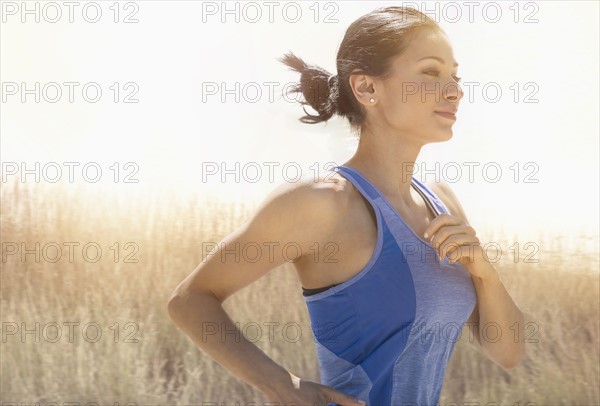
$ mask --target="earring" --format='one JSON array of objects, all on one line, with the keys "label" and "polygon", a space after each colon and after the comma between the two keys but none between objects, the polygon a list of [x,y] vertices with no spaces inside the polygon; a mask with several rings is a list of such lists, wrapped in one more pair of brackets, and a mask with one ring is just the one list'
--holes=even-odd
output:
[{"label": "earring", "polygon": [[374,97],[373,99],[372,97],[370,100],[371,103],[374,103],[375,101]]}]

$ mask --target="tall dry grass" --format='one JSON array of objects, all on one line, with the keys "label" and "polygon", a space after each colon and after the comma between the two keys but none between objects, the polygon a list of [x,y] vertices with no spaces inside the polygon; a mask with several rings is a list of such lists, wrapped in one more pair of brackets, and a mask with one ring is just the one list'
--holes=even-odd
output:
[{"label": "tall dry grass", "polygon": [[[207,198],[189,199],[177,198],[176,193],[116,194],[94,191],[15,183],[2,185],[1,238],[5,255],[7,242],[26,243],[29,250],[36,244],[78,242],[73,263],[68,260],[66,251],[56,264],[30,254],[23,260],[16,254],[3,259],[1,277],[1,312],[3,331],[1,354],[1,402],[27,403],[70,402],[107,404],[133,402],[138,405],[267,402],[266,396],[239,380],[195,346],[169,319],[165,307],[172,289],[203,259],[202,242],[218,242],[252,214],[254,207],[241,204],[228,204]],[[507,255],[495,266],[516,303],[534,318],[526,358],[518,368],[506,372],[468,344],[466,333],[458,342],[447,370],[440,404],[462,404],[469,402],[521,405],[532,402],[538,405],[600,405],[599,302],[598,252],[596,243],[565,251],[572,236],[542,236],[540,240],[553,251],[539,253],[539,264],[516,263]],[[318,381],[319,375],[310,323],[298,280],[291,264],[282,265],[224,302],[225,309],[251,339],[272,358],[302,378]],[[85,261],[81,255],[81,245],[94,241],[104,250],[98,262]],[[33,331],[36,321],[40,326],[39,334],[6,334],[15,324]],[[122,247],[129,241],[140,247],[134,257],[138,263],[124,263],[123,256],[134,251]],[[84,337],[81,327],[95,321],[103,335],[93,343],[94,328]],[[477,232],[484,241],[497,241],[507,237]],[[66,322],[79,323],[70,343]],[[121,255],[115,263],[114,251],[109,248],[118,241]],[[62,326],[62,334],[57,341],[51,322]]]}]

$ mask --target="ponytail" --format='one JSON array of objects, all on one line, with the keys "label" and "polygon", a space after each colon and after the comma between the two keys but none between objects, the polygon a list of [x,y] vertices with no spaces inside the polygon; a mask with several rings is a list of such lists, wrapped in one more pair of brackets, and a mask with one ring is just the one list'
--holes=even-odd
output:
[{"label": "ponytail", "polygon": [[[300,101],[306,115],[300,118],[300,122],[313,124],[326,121],[332,117],[337,111],[338,88],[337,83],[337,75],[333,76],[325,70],[317,66],[309,66],[301,59],[291,52],[278,59],[278,60],[301,74],[300,82],[292,87],[289,92],[292,93],[302,93],[304,100]],[[303,106],[309,105],[319,114],[315,115],[309,114]]]}]

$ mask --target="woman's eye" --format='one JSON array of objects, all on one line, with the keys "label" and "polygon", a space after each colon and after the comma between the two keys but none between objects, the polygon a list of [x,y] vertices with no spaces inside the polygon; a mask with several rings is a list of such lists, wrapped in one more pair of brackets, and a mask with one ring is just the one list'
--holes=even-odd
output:
[{"label": "woman's eye", "polygon": [[[431,71],[426,71],[423,73],[428,74],[433,74],[437,77],[439,73],[439,71],[433,70],[429,70]],[[456,82],[460,82],[462,78],[455,75],[452,77],[454,78]]]}]

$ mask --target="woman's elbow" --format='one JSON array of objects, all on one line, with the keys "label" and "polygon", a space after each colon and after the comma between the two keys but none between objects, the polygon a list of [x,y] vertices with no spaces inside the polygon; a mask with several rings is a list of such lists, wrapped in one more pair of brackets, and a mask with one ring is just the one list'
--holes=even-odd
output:
[{"label": "woman's elbow", "polygon": [[517,354],[511,357],[506,357],[502,359],[499,363],[504,369],[508,370],[513,369],[521,365],[522,362],[525,356],[525,350],[524,345],[522,349],[518,354]]},{"label": "woman's elbow", "polygon": [[178,316],[180,313],[181,306],[183,299],[182,295],[176,290],[172,292],[172,293],[167,303],[167,312],[169,316],[173,321],[177,320]]},{"label": "woman's elbow", "polygon": [[508,370],[513,369],[517,367],[521,364],[522,358],[515,358],[504,362],[502,365],[504,369]]}]

